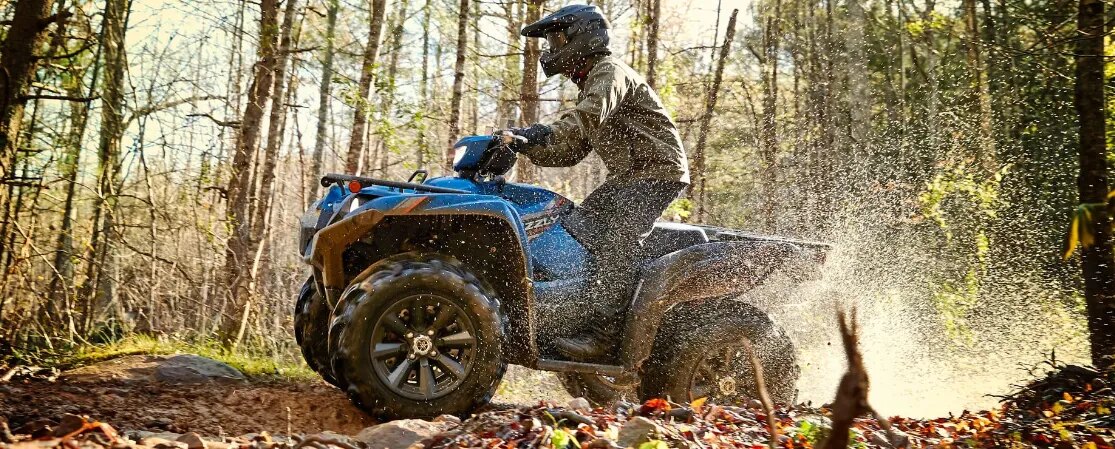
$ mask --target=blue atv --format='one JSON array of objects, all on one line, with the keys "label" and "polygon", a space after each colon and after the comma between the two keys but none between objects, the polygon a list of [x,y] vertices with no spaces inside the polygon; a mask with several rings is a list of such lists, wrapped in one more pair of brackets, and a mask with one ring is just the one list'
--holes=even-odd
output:
[{"label": "blue atv", "polygon": [[298,297],[294,318],[296,338],[309,365],[368,412],[387,418],[466,415],[490,401],[508,364],[557,372],[569,393],[603,405],[620,398],[668,397],[681,403],[705,396],[721,404],[758,396],[747,351],[749,342],[763,367],[768,391],[776,402],[792,403],[798,372],[793,345],[784,331],[744,295],[778,270],[798,282],[818,275],[829,245],[709,227],[660,222],[642,245],[640,280],[633,286],[620,347],[609,362],[587,363],[563,359],[552,345],[555,338],[587,331],[586,273],[594,258],[563,227],[561,219],[576,207],[570,200],[537,186],[506,182],[503,177],[513,166],[517,155],[491,135],[464,138],[456,145],[455,176],[428,179],[421,169],[406,182],[333,174],[322,177],[325,193],[300,220],[300,248],[313,273]]}]

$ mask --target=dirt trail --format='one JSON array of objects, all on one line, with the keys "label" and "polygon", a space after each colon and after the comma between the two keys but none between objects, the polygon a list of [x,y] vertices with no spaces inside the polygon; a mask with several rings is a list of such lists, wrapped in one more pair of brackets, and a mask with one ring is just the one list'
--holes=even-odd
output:
[{"label": "dirt trail", "polygon": [[36,419],[55,419],[64,414],[87,415],[95,419],[112,422],[116,428],[180,433],[193,432],[209,435],[238,435],[265,430],[301,433],[313,433],[327,430],[353,435],[376,422],[351,404],[342,392],[320,380],[249,381],[222,373],[201,373],[211,377],[207,380],[198,378],[197,368],[176,372],[166,368],[167,356],[138,355],[125,357],[71,371],[56,379],[33,376],[0,384],[0,417],[7,417],[12,429]]}]

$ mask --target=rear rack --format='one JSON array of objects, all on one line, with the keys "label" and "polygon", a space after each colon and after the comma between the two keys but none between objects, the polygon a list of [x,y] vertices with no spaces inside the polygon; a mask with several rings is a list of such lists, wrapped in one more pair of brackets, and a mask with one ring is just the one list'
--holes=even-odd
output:
[{"label": "rear rack", "polygon": [[320,182],[323,187],[327,187],[333,184],[339,184],[344,188],[346,183],[356,182],[363,186],[375,185],[401,189],[405,189],[435,193],[468,194],[474,193],[469,191],[409,182],[392,181],[373,178],[341,174],[327,174],[321,178]]}]

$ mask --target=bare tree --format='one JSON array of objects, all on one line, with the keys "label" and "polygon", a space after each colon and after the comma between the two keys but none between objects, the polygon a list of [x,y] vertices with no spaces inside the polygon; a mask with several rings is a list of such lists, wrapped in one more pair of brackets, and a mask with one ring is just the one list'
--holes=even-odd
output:
[{"label": "bare tree", "polygon": [[[65,184],[65,196],[59,229],[54,263],[59,275],[51,277],[50,290],[53,307],[60,307],[64,305],[67,313],[71,311],[69,291],[74,284],[75,267],[73,262],[75,258],[74,237],[74,227],[78,181],[78,173],[82,152],[82,145],[88,121],[89,101],[70,102],[71,125],[64,146],[65,150],[59,165],[62,180]],[[102,47],[99,43],[96,52],[93,56],[91,82],[86,91],[82,82],[86,67],[74,67],[71,84],[67,87],[67,93],[74,97],[92,97],[100,71],[100,52]],[[67,320],[67,329],[73,332],[73,320]]]},{"label": "bare tree", "polygon": [[253,235],[250,215],[252,208],[250,194],[253,187],[249,173],[253,156],[259,144],[264,112],[271,95],[277,57],[276,46],[278,31],[278,9],[277,0],[262,0],[260,4],[260,35],[257,53],[258,60],[253,69],[253,78],[248,94],[248,99],[238,131],[234,157],[230,171],[228,191],[229,202],[226,213],[230,234],[225,256],[225,283],[232,311],[221,323],[221,340],[226,347],[233,348],[239,343],[246,329],[253,298],[251,275],[259,236]]},{"label": "bare tree", "polygon": [[[15,3],[10,24],[0,48],[0,62],[4,69],[4,80],[0,84],[0,176],[0,181],[5,181],[15,176],[16,151],[18,137],[23,123],[24,108],[27,102],[26,94],[38,60],[35,53],[40,44],[49,21],[45,20],[49,14],[54,0],[23,0]],[[6,218],[9,202],[7,188],[0,188],[0,217]]]},{"label": "bare tree", "polygon": [[89,305],[85,311],[85,328],[90,327],[94,321],[114,299],[114,281],[112,274],[115,264],[115,255],[113,246],[120,166],[120,146],[124,131],[124,110],[125,106],[124,89],[126,63],[125,40],[126,25],[129,3],[125,0],[109,0],[106,4],[103,24],[103,43],[105,74],[102,90],[101,126],[98,148],[97,192],[95,200],[90,259],[86,280],[81,292]]},{"label": "bare tree", "polygon": [[[538,122],[540,110],[538,86],[538,76],[540,52],[538,39],[527,39],[524,53],[522,82],[520,93],[523,125],[530,125]],[[539,175],[537,167],[524,158],[520,158],[516,166],[517,177],[519,182],[530,183],[536,182]],[[527,4],[526,17],[525,23],[532,23],[539,20],[546,0],[526,0]]]},{"label": "bare tree", "polygon": [[276,166],[285,130],[285,122],[287,107],[283,101],[286,96],[286,79],[287,65],[291,58],[292,44],[292,30],[295,17],[298,13],[299,0],[287,0],[281,26],[278,51],[272,74],[273,82],[271,97],[271,107],[268,122],[268,131],[264,154],[264,163],[261,174],[257,206],[253,220],[253,234],[258,236],[266,231],[266,224],[272,200]]},{"label": "bare tree", "polygon": [[360,164],[365,146],[365,137],[368,118],[371,109],[370,98],[370,89],[373,81],[383,33],[386,4],[386,0],[372,0],[368,38],[365,49],[358,86],[358,97],[354,112],[353,121],[346,160],[345,170],[349,173],[357,173],[360,169]]},{"label": "bare tree", "polygon": [[[402,41],[409,8],[410,0],[399,0],[398,5],[393,14],[395,16],[392,22],[391,33],[390,54],[384,91],[383,110],[383,126],[390,126],[390,118],[394,111],[397,89],[397,82],[400,56],[404,50]],[[385,175],[390,164],[390,146],[387,138],[380,140],[377,149],[380,173]],[[392,138],[394,134],[387,136]]]},{"label": "bare tree", "polygon": [[339,0],[326,0],[326,22],[325,47],[322,57],[322,72],[319,91],[319,104],[318,108],[313,157],[313,167],[312,172],[315,179],[311,184],[315,186],[313,190],[315,198],[319,193],[322,187],[316,182],[316,178],[322,175],[327,128],[329,121],[329,114],[332,90],[335,33],[339,9]]},{"label": "bare tree", "polygon": [[761,219],[766,230],[775,230],[775,204],[778,200],[775,194],[777,175],[776,159],[779,147],[777,120],[778,78],[779,53],[781,34],[781,0],[774,0],[773,11],[767,15],[763,35],[763,49],[761,73],[763,87],[762,122],[760,130],[759,153],[762,164],[761,171],[764,200]]},{"label": "bare tree", "polygon": [[648,0],[648,17],[647,22],[649,27],[646,40],[647,50],[647,72],[646,79],[648,84],[653,88],[657,88],[658,49],[659,43],[659,32],[661,16],[661,0]]},{"label": "bare tree", "polygon": [[[430,0],[426,0],[423,9],[422,36],[422,61],[420,87],[420,98],[423,105],[430,105],[430,78],[429,74],[430,52],[430,25],[431,19]],[[419,112],[417,119],[418,143],[416,151],[416,167],[421,168],[425,167],[429,144],[427,134],[427,123],[425,119],[427,112]]]},{"label": "bare tree", "polygon": [[458,30],[457,35],[456,58],[454,69],[454,80],[450,105],[449,128],[446,153],[444,158],[443,173],[452,173],[453,147],[460,135],[460,121],[466,63],[468,38],[467,33],[469,14],[469,0],[460,0],[458,15]]},{"label": "bare tree", "polygon": [[696,203],[696,213],[690,217],[700,222],[704,219],[707,208],[705,198],[706,170],[706,157],[705,152],[712,119],[715,110],[726,61],[735,35],[735,28],[738,9],[734,9],[728,22],[727,29],[715,70],[714,77],[708,91],[697,144],[693,153],[694,164],[692,182],[689,187],[688,197]]},{"label": "bare tree", "polygon": [[975,0],[963,0],[965,27],[967,37],[966,48],[967,62],[972,84],[972,97],[974,97],[974,108],[979,121],[977,137],[977,152],[976,159],[984,170],[989,173],[995,171],[995,145],[993,132],[990,90],[983,53],[981,47],[984,43],[981,38],[979,20],[977,16]]}]

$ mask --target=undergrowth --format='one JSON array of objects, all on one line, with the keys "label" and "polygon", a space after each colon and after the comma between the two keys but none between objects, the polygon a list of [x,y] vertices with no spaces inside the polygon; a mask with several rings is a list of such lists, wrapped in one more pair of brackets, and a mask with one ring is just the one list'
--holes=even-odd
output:
[{"label": "undergrowth", "polygon": [[67,370],[129,355],[150,355],[195,354],[225,363],[239,370],[247,377],[257,379],[280,379],[303,380],[317,379],[318,375],[307,366],[300,357],[282,356],[245,349],[227,351],[215,340],[188,341],[166,337],[135,334],[110,342],[98,344],[84,344],[62,349],[15,352],[5,360],[0,360],[0,365],[16,365],[20,364],[44,366]]}]

